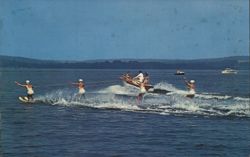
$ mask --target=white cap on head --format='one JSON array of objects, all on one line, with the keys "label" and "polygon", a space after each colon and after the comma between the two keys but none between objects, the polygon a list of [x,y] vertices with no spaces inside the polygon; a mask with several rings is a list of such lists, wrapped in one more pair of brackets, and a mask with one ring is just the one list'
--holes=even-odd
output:
[{"label": "white cap on head", "polygon": [[190,83],[195,83],[195,81],[194,80],[190,80]]},{"label": "white cap on head", "polygon": [[83,82],[83,80],[81,79],[77,80],[80,82]]},{"label": "white cap on head", "polygon": [[26,84],[29,84],[31,82],[28,80],[26,80]]}]

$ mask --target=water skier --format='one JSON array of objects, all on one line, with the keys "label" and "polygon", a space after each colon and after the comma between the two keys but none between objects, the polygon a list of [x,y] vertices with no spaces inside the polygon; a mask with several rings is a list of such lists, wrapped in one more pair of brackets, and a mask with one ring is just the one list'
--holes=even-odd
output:
[{"label": "water skier", "polygon": [[138,84],[142,83],[144,80],[144,76],[142,72],[143,71],[139,71],[138,75],[133,78],[134,81]]},{"label": "water skier", "polygon": [[195,89],[195,81],[193,80],[187,81],[185,80],[187,87],[189,90],[189,92],[186,96],[186,97],[193,98],[195,95],[196,94]]},{"label": "water skier", "polygon": [[144,94],[146,93],[145,83],[143,81],[140,85],[140,91],[138,96],[137,97],[137,101],[139,105],[141,102],[142,102]]},{"label": "water skier", "polygon": [[149,75],[146,71],[144,74],[144,81],[143,81],[145,84],[146,85],[150,84],[149,83]]},{"label": "water skier", "polygon": [[138,96],[137,97],[137,101],[139,105],[142,101],[143,99],[143,97],[147,91],[146,89],[146,85],[149,84],[149,77],[148,73],[145,73],[143,77],[145,78],[143,80],[140,84],[140,91]]},{"label": "water skier", "polygon": [[77,96],[78,94],[78,96],[80,100],[83,96],[85,99],[85,84],[84,84],[82,79],[79,79],[77,83],[70,83],[73,85],[77,85],[79,90]]},{"label": "water skier", "polygon": [[34,93],[33,87],[29,80],[26,80],[26,84],[23,84],[25,85],[18,83],[20,82],[15,81],[15,83],[19,86],[25,87],[27,90],[27,98],[25,98],[29,101],[33,101],[33,97]]}]

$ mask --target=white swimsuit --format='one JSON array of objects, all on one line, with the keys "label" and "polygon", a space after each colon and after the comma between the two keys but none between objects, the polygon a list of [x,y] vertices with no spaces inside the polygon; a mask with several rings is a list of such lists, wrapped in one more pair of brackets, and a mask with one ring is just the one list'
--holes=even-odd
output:
[{"label": "white swimsuit", "polygon": [[83,88],[79,88],[79,94],[84,94],[85,93],[85,89]]},{"label": "white swimsuit", "polygon": [[189,92],[189,94],[195,94],[196,93],[194,89],[190,89]]},{"label": "white swimsuit", "polygon": [[35,93],[34,92],[32,88],[27,88],[27,94],[31,95]]},{"label": "white swimsuit", "polygon": [[140,93],[142,94],[146,93],[146,90],[144,86],[141,86],[140,89]]}]

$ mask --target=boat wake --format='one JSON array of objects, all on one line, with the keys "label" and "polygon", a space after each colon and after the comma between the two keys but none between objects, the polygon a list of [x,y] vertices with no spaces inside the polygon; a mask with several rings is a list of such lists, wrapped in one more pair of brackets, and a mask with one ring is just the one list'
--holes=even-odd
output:
[{"label": "boat wake", "polygon": [[178,89],[172,85],[165,82],[162,82],[155,85],[154,87],[158,89],[170,91],[172,92],[164,94],[147,93],[144,98],[143,102],[141,104],[137,104],[136,97],[138,94],[138,89],[130,86],[113,85],[103,89],[86,94],[86,98],[80,98],[72,91],[66,90],[68,89],[54,91],[45,95],[39,96],[35,99],[44,103],[53,105],[74,106],[86,107],[102,109],[113,109],[137,112],[143,112],[156,113],[166,115],[172,114],[177,115],[185,115],[183,114],[210,116],[227,116],[246,117],[250,117],[250,98],[235,97],[231,96],[224,95],[220,95],[217,93],[203,93],[197,94],[195,98],[192,99],[182,96],[186,94],[186,91]]}]

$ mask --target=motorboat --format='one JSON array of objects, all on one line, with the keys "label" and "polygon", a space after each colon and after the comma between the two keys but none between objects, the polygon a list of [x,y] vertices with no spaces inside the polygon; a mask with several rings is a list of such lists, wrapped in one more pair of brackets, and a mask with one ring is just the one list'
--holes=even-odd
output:
[{"label": "motorboat", "polygon": [[[131,75],[126,74],[120,77],[120,79],[124,81],[126,83],[134,86],[140,88],[140,82],[139,84],[138,80],[134,80],[133,77],[129,76]],[[146,83],[145,88],[147,91],[151,88],[153,88],[153,86],[149,84],[147,84]]]},{"label": "motorboat", "polygon": [[237,74],[239,72],[236,70],[234,70],[230,68],[227,68],[225,69],[220,73],[225,74]]},{"label": "motorboat", "polygon": [[185,75],[185,72],[180,70],[177,70],[175,74],[176,75]]}]

